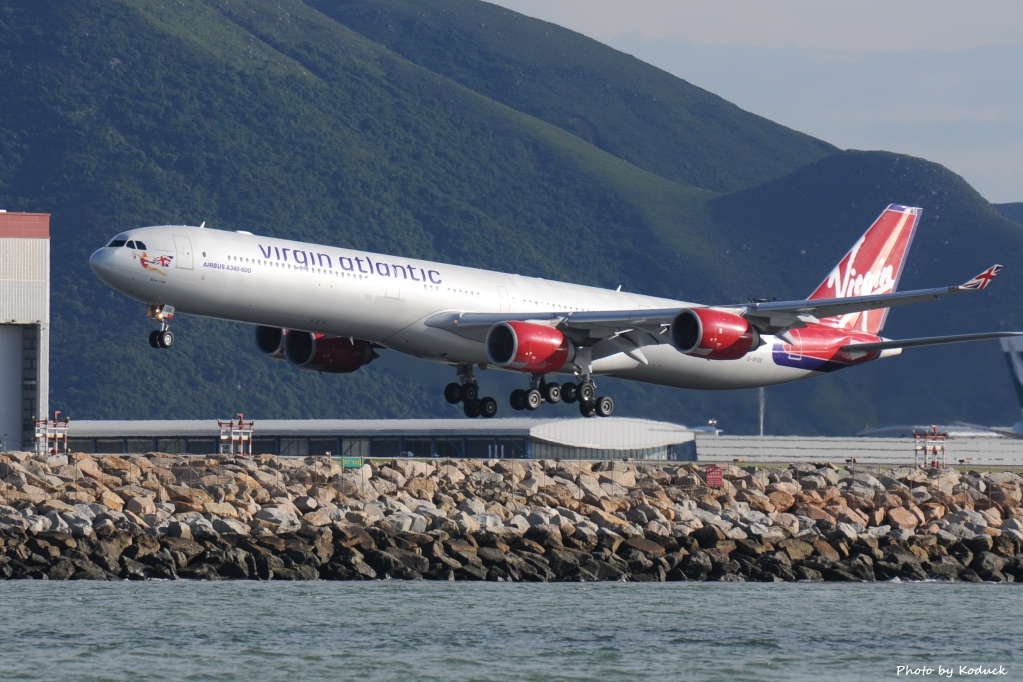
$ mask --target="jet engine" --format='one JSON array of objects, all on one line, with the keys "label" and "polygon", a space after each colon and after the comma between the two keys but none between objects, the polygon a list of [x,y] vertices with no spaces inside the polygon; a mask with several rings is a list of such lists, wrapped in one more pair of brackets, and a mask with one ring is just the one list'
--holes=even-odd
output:
[{"label": "jet engine", "polygon": [[684,354],[716,360],[739,359],[758,347],[761,342],[759,333],[749,323],[745,318],[727,312],[714,310],[709,308],[696,308],[681,311],[675,317],[670,326],[670,341],[675,348]]},{"label": "jet engine", "polygon": [[486,339],[486,348],[488,359],[491,363],[499,367],[533,373],[541,373],[558,371],[566,364],[574,359],[575,347],[559,330],[543,325],[519,321],[506,321],[494,325],[488,332]]},{"label": "jet engine", "polygon": [[304,331],[288,330],[283,339],[284,355],[288,362],[296,368],[327,373],[350,373],[369,363],[378,356],[371,343],[363,340],[319,334]]},{"label": "jet engine", "polygon": [[276,327],[258,326],[255,329],[255,339],[257,347],[261,352],[272,359],[285,360],[284,347],[284,340],[287,333],[286,329]]}]

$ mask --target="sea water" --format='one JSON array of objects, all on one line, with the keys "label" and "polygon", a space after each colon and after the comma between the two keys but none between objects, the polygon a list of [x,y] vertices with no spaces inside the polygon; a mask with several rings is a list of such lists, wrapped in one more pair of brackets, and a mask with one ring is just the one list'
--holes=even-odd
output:
[{"label": "sea water", "polygon": [[0,680],[238,680],[243,682],[329,680],[775,680],[1023,679],[1023,586],[955,583],[767,584],[682,583],[530,584],[378,581],[364,582],[86,582],[0,581]]}]

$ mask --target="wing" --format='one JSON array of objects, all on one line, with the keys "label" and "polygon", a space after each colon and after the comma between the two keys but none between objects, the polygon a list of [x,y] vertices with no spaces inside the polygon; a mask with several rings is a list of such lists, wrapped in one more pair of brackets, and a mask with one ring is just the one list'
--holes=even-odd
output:
[{"label": "wing", "polygon": [[[674,319],[681,311],[695,307],[710,307],[745,318],[762,333],[774,333],[784,338],[788,330],[819,323],[821,319],[851,313],[939,299],[954,294],[984,289],[1001,269],[1001,265],[994,265],[964,284],[938,288],[834,299],[819,299],[779,302],[759,302],[741,305],[689,306],[676,308],[570,312],[564,311],[521,313],[494,313],[450,312],[440,313],[425,320],[428,326],[444,329],[483,343],[492,325],[507,321],[537,322],[557,328],[579,346],[587,347],[607,340],[626,352],[646,345],[668,343],[668,329]],[[991,333],[956,339],[962,341],[1013,335],[1016,333]],[[910,341],[911,345],[928,345],[919,339]]]},{"label": "wing", "polygon": [[546,324],[556,328],[580,348],[592,348],[600,344],[603,355],[621,351],[644,365],[649,363],[641,347],[669,342],[667,332],[672,319],[684,308],[646,309],[619,311],[599,311],[532,313],[466,313],[450,312],[437,314],[426,320],[427,326],[445,329],[484,344],[488,331],[496,324],[509,321],[519,321]]}]

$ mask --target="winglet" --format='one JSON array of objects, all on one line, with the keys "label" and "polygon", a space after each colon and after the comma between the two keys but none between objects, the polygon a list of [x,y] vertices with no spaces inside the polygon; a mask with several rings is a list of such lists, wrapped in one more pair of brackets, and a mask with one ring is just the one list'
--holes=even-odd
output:
[{"label": "winglet", "polygon": [[977,290],[982,290],[986,288],[1003,267],[997,264],[987,269],[959,287],[960,289]]}]

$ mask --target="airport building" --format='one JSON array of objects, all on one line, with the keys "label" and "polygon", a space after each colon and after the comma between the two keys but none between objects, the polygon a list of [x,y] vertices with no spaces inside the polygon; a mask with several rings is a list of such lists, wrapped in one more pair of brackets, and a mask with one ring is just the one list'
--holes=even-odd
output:
[{"label": "airport building", "polygon": [[49,326],[50,270],[49,214],[0,212],[0,450],[32,450],[36,418],[45,419],[48,414],[49,374]]},{"label": "airport building", "polygon": [[[695,434],[684,426],[648,420],[612,417],[600,419],[553,419],[503,418],[483,420],[455,419],[373,420],[256,420],[250,430],[251,453],[287,456],[399,457],[589,459],[696,460]],[[110,454],[157,452],[172,454],[214,455],[231,449],[233,431],[226,422],[203,420],[139,421],[73,421],[69,423],[67,447],[73,451]]]}]

